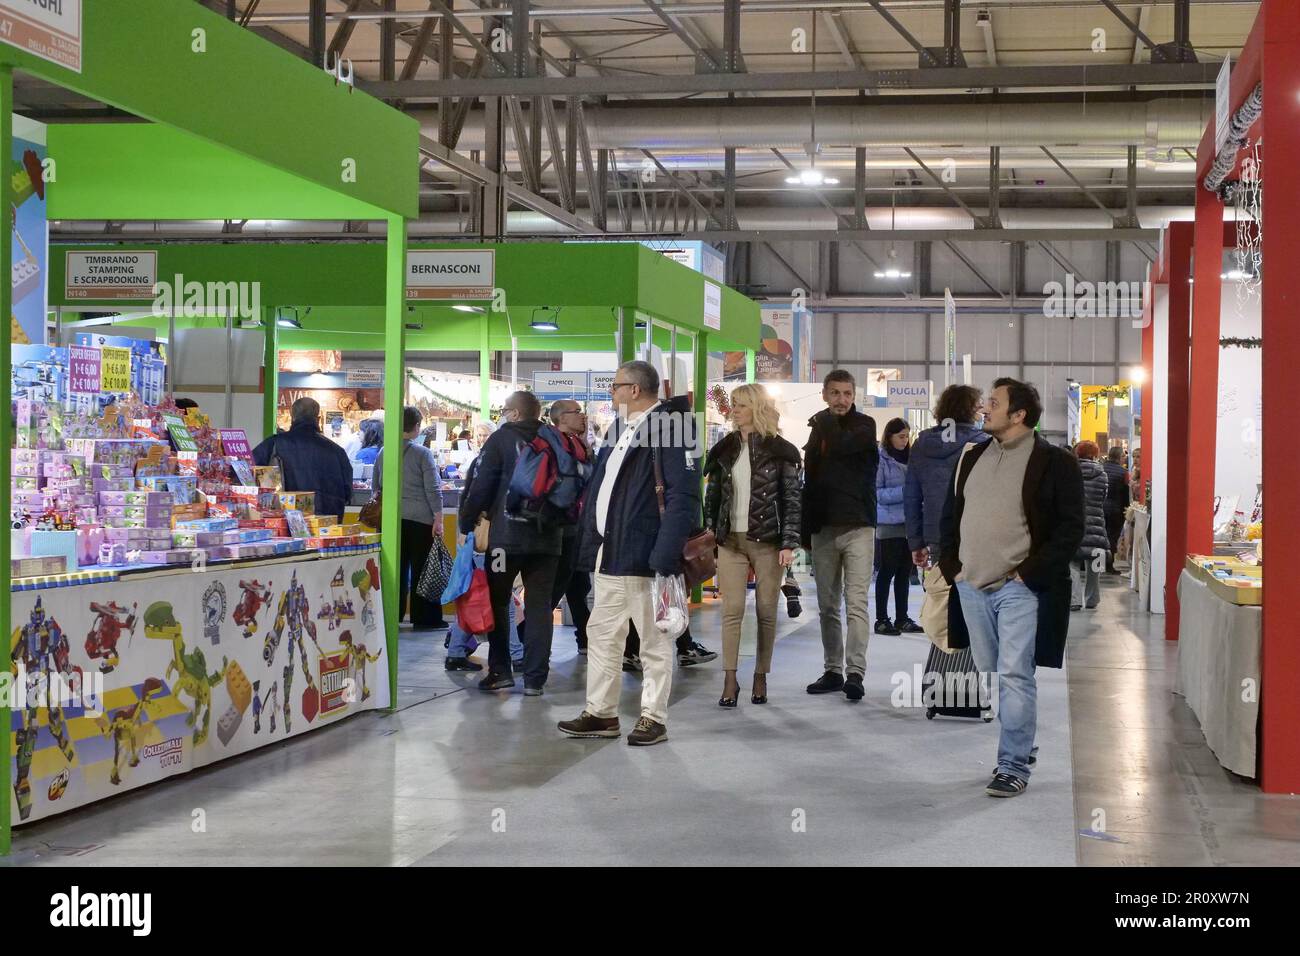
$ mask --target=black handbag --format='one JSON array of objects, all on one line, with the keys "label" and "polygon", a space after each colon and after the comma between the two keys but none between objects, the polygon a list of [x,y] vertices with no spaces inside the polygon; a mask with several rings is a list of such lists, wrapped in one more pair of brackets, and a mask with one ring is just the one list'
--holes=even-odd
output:
[{"label": "black handbag", "polygon": [[441,596],[449,584],[454,560],[442,538],[435,531],[433,547],[430,551],[423,570],[415,590],[420,597],[435,604],[441,604]]}]

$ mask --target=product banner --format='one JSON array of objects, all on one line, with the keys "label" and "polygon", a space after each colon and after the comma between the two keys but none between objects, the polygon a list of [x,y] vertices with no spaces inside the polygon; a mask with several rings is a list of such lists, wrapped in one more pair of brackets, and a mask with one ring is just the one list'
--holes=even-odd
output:
[{"label": "product banner", "polygon": [[390,704],[377,553],[249,567],[126,577],[116,582],[18,592],[12,595],[12,653],[15,677],[0,683],[10,701],[14,824],[39,819],[324,726],[344,716]]},{"label": "product banner", "polygon": [[[12,283],[11,335],[13,343],[41,345],[46,342],[47,299],[46,288],[48,249],[47,207],[43,165],[47,157],[42,126],[16,120],[8,173],[12,179],[12,208],[8,213],[11,223],[12,246],[11,253]],[[18,127],[40,129],[41,143],[23,138]],[[0,9],[0,42],[7,42],[3,33],[6,12]]]}]

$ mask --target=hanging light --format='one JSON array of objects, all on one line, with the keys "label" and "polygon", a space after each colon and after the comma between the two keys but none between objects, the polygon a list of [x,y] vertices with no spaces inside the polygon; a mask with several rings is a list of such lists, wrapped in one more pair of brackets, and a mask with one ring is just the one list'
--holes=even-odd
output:
[{"label": "hanging light", "polygon": [[554,332],[559,330],[558,320],[559,308],[541,307],[533,310],[530,326],[534,331],[545,332]]},{"label": "hanging light", "polygon": [[[903,269],[899,261],[896,249],[891,240],[891,247],[889,253],[889,261],[885,268],[874,272],[874,277],[880,279],[889,279],[912,278],[912,271]],[[896,190],[892,195],[891,218],[891,231],[896,227]]]}]

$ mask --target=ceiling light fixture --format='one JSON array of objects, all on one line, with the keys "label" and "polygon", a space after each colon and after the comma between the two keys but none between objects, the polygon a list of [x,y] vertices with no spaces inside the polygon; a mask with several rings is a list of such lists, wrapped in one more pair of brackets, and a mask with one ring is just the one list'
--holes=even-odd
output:
[{"label": "ceiling light fixture", "polygon": [[467,313],[473,313],[480,314],[485,311],[480,307],[461,304],[451,306],[454,310]]},{"label": "ceiling light fixture", "polygon": [[558,331],[559,308],[540,307],[533,310],[530,326],[534,331],[545,332],[553,332]]}]

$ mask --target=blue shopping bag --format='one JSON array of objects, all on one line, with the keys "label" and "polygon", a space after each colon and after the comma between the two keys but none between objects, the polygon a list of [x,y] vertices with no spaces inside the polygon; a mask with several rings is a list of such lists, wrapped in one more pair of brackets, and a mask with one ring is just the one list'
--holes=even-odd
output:
[{"label": "blue shopping bag", "polygon": [[464,543],[458,548],[452,567],[448,584],[441,596],[441,603],[446,604],[452,603],[470,589],[475,562],[474,537],[472,532],[467,535]]}]

